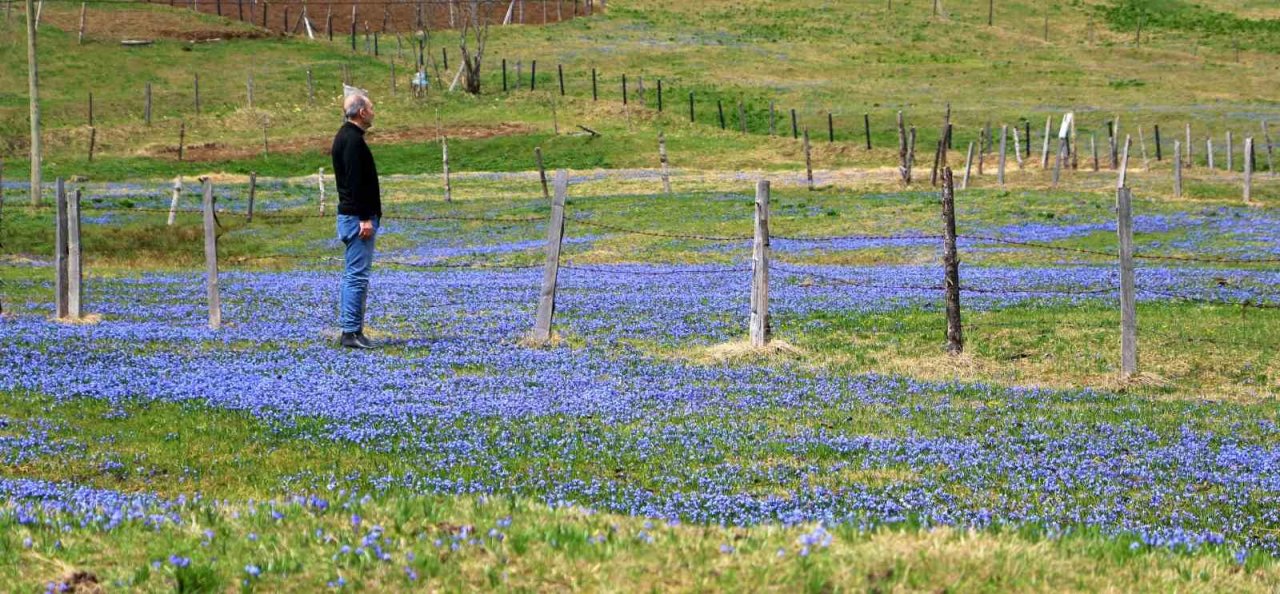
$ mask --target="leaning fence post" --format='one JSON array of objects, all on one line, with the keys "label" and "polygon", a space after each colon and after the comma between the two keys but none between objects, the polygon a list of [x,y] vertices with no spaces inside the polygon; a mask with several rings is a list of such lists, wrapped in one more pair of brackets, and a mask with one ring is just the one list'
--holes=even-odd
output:
[{"label": "leaning fence post", "polygon": [[969,180],[974,149],[974,142],[971,141],[968,148],[964,173],[962,179],[961,190],[967,190]]},{"label": "leaning fence post", "polygon": [[322,216],[325,214],[326,206],[326,195],[324,181],[324,168],[320,167],[318,171],[317,178],[319,193],[319,215]]},{"label": "leaning fence post", "polygon": [[176,216],[180,197],[182,190],[182,176],[177,176],[174,181],[172,189],[172,195],[170,208],[167,221],[167,226],[173,226],[176,221]]},{"label": "leaning fence post", "polygon": [[55,306],[55,318],[64,319],[68,316],[68,235],[67,212],[67,198],[63,178],[56,178],[56,195],[55,270],[55,287],[56,291]]},{"label": "leaning fence post", "polygon": [[769,343],[771,331],[768,310],[770,243],[768,225],[769,212],[770,184],[769,180],[759,180],[756,187],[755,216],[755,227],[753,247],[753,268],[750,305],[749,334],[751,347],[765,347]]},{"label": "leaning fence post", "polygon": [[661,168],[661,175],[664,193],[668,194],[672,193],[670,181],[668,156],[665,139],[665,134],[660,131],[659,138],[659,153]]},{"label": "leaning fence post", "polygon": [[1119,159],[1118,187],[1122,188],[1127,186],[1127,170],[1129,158],[1129,153],[1131,146],[1131,137],[1127,135]]},{"label": "leaning fence post", "polygon": [[1182,171],[1181,142],[1175,139],[1174,144],[1174,159],[1173,163],[1174,183],[1174,197],[1182,197]]},{"label": "leaning fence post", "polygon": [[1251,203],[1251,189],[1254,166],[1254,141],[1252,137],[1246,137],[1243,157],[1244,165],[1243,198],[1246,204]]},{"label": "leaning fence post", "polygon": [[554,182],[554,198],[552,202],[551,215],[548,227],[548,237],[544,275],[533,331],[530,336],[531,341],[538,344],[545,344],[551,340],[551,330],[554,314],[560,251],[563,242],[565,206],[568,181],[567,172],[562,169],[557,171]]},{"label": "leaning fence post", "polygon": [[535,147],[535,151],[536,163],[538,168],[540,180],[544,198],[546,200],[550,203],[550,196],[548,188],[548,183],[543,158],[542,152],[540,147]]},{"label": "leaning fence post", "polygon": [[80,211],[81,191],[78,187],[72,195],[67,205],[67,230],[68,268],[67,272],[68,316],[76,321],[82,317],[82,286],[83,274],[81,240],[81,220]]},{"label": "leaning fence post", "polygon": [[1117,227],[1119,236],[1121,319],[1121,378],[1126,379],[1137,373],[1136,301],[1133,250],[1133,236],[1131,202],[1131,194],[1129,188],[1121,186],[1117,191]]},{"label": "leaning fence post", "polygon": [[203,214],[204,244],[206,264],[208,305],[209,309],[209,325],[213,330],[221,327],[221,316],[220,297],[218,284],[217,241],[213,190],[211,181],[206,177],[201,179],[203,186]]},{"label": "leaning fence post", "polygon": [[[1049,152],[1052,118],[1052,116],[1048,116],[1046,120],[1045,132],[1043,140],[1041,164],[1042,169],[1048,169],[1048,164]],[[1030,144],[1030,139],[1028,139],[1028,144]]]},{"label": "leaning fence post", "polygon": [[963,352],[963,336],[960,306],[959,263],[956,245],[956,233],[954,199],[954,183],[952,170],[948,166],[942,172],[942,199],[944,230],[945,302],[947,322],[947,348],[949,354],[957,355]]}]

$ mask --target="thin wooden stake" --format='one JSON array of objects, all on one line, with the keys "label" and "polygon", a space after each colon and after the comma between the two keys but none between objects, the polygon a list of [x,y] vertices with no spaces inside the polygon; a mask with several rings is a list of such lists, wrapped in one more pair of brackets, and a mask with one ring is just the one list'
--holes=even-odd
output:
[{"label": "thin wooden stake", "polygon": [[565,209],[568,181],[567,172],[562,169],[557,171],[554,183],[554,196],[551,206],[543,281],[533,330],[530,336],[531,342],[538,344],[545,344],[551,340],[551,331],[555,310],[555,303],[560,255],[563,240]]},{"label": "thin wooden stake", "polygon": [[256,172],[251,172],[249,179],[249,187],[247,211],[246,224],[251,223],[252,221],[255,200],[256,192],[256,186],[257,176]]},{"label": "thin wooden stake", "polygon": [[1008,125],[1001,125],[1001,136],[999,144],[998,173],[998,183],[1003,186],[1005,183],[1005,175],[1007,155],[1007,145]]},{"label": "thin wooden stake", "polygon": [[1213,145],[1212,138],[1206,138],[1205,143],[1206,141],[1207,168],[1211,170],[1215,169],[1215,163]]},{"label": "thin wooden stake", "polygon": [[908,140],[902,111],[897,111],[897,124],[899,139],[899,168],[900,176],[904,184],[910,185],[910,168],[908,162]]},{"label": "thin wooden stake", "polygon": [[86,15],[87,3],[82,2],[79,21],[78,45],[82,45],[84,37],[86,25]]},{"label": "thin wooden stake", "polygon": [[326,193],[324,181],[324,168],[322,167],[318,169],[317,180],[319,195],[319,215],[324,217],[326,209]]},{"label": "thin wooden stake", "polygon": [[1096,142],[1096,133],[1091,133],[1090,139],[1091,143],[1092,163],[1092,168],[1093,172],[1098,172],[1100,168],[1099,160]]},{"label": "thin wooden stake", "polygon": [[964,342],[961,318],[960,299],[959,262],[956,244],[956,234],[953,173],[949,167],[942,171],[942,199],[944,231],[945,301],[947,324],[947,348],[950,355],[962,354]]},{"label": "thin wooden stake", "polygon": [[1048,169],[1049,150],[1051,133],[1052,133],[1052,116],[1048,116],[1046,119],[1045,133],[1044,133],[1042,153],[1041,163],[1042,169]]},{"label": "thin wooden stake", "polygon": [[1127,380],[1138,372],[1137,345],[1136,298],[1133,250],[1133,233],[1130,189],[1122,186],[1117,191],[1117,227],[1119,239],[1121,322],[1121,378]]},{"label": "thin wooden stake", "polygon": [[811,191],[815,189],[813,172],[812,167],[810,138],[808,128],[805,128],[803,138],[803,144],[806,166],[806,172],[808,189]]},{"label": "thin wooden stake", "polygon": [[659,153],[661,168],[661,173],[664,193],[671,194],[672,192],[670,181],[668,156],[665,138],[665,134],[660,131],[659,138]]},{"label": "thin wooden stake", "polygon": [[1162,148],[1160,134],[1160,129],[1158,123],[1153,126],[1154,130],[1154,135],[1156,156],[1157,162],[1162,161]]},{"label": "thin wooden stake", "polygon": [[209,312],[209,327],[217,330],[221,325],[221,311],[218,281],[217,244],[216,225],[214,210],[214,195],[211,181],[207,178],[200,178],[203,185],[203,224],[204,230],[207,285],[207,293]]},{"label": "thin wooden stake", "polygon": [[770,194],[770,182],[766,180],[759,180],[756,188],[754,239],[753,243],[752,280],[750,304],[749,337],[752,347],[759,348],[767,346],[770,339],[771,330],[768,312],[769,284],[770,240],[768,226]]},{"label": "thin wooden stake", "polygon": [[88,161],[92,163],[94,155],[96,142],[96,127],[90,127],[90,134],[88,156]]},{"label": "thin wooden stake", "polygon": [[864,113],[864,129],[866,145],[866,149],[869,151],[872,150],[872,145],[870,127],[869,114]]},{"label": "thin wooden stake", "polygon": [[1243,155],[1244,165],[1243,196],[1244,201],[1247,205],[1251,203],[1251,196],[1252,180],[1254,168],[1254,141],[1252,137],[1246,137]]}]

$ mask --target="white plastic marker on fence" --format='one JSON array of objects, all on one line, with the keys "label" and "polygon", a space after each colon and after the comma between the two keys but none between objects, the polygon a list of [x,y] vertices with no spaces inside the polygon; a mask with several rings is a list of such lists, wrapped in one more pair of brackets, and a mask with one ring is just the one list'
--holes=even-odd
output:
[{"label": "white plastic marker on fence", "polygon": [[319,193],[319,215],[321,216],[325,215],[326,205],[326,194],[324,182],[324,168],[320,167],[318,171],[317,178]]},{"label": "white plastic marker on fence", "polygon": [[1244,165],[1243,198],[1246,204],[1251,204],[1251,193],[1252,179],[1254,167],[1254,141],[1252,137],[1246,137],[1245,142],[1245,146],[1243,155]]},{"label": "white plastic marker on fence", "polygon": [[1183,165],[1181,153],[1181,142],[1175,139],[1174,144],[1174,159],[1173,163],[1174,183],[1174,196],[1180,198],[1182,195],[1182,171]]},{"label": "white plastic marker on fence", "polygon": [[56,223],[55,242],[55,317],[59,319],[66,319],[68,312],[68,243],[67,202],[64,181],[60,176],[55,182]]},{"label": "white plastic marker on fence", "polygon": [[530,341],[540,345],[548,343],[551,339],[551,327],[553,323],[560,254],[563,239],[565,208],[568,180],[567,172],[562,169],[556,172],[554,183],[554,197],[552,202],[550,220],[548,226],[548,240],[546,248],[546,261],[544,269],[544,276],[533,330],[530,335]]},{"label": "white plastic marker on fence", "polygon": [[805,158],[807,182],[807,186],[810,191],[815,190],[813,171],[812,166],[810,138],[808,128],[805,128],[803,138],[803,146]]},{"label": "white plastic marker on fence", "polygon": [[751,347],[766,347],[771,337],[771,328],[768,313],[770,245],[768,225],[770,194],[770,182],[766,180],[759,180],[756,187],[755,216],[755,228],[753,246],[753,269],[750,302],[749,335]]},{"label": "white plastic marker on fence", "polygon": [[1128,379],[1138,371],[1137,349],[1136,299],[1133,250],[1132,197],[1129,188],[1122,186],[1117,189],[1117,227],[1119,240],[1121,318],[1121,378]]},{"label": "white plastic marker on fence", "polygon": [[659,153],[661,168],[661,175],[664,193],[671,194],[672,192],[670,180],[668,154],[665,139],[665,134],[660,131],[659,138]]},{"label": "white plastic marker on fence", "polygon": [[182,176],[177,176],[174,181],[172,188],[172,195],[170,208],[167,221],[167,226],[172,226],[175,224],[177,211],[182,190]]},{"label": "white plastic marker on fence", "polygon": [[67,296],[68,316],[75,321],[82,318],[82,288],[83,274],[81,240],[81,191],[78,187],[71,195],[67,205],[67,241],[68,258],[67,281]]},{"label": "white plastic marker on fence", "polygon": [[220,297],[218,281],[217,243],[213,188],[210,179],[203,176],[200,180],[203,186],[203,215],[204,247],[206,263],[207,281],[207,291],[210,329],[218,329],[221,325],[221,316]]},{"label": "white plastic marker on fence", "polygon": [[1058,136],[1059,140],[1059,149],[1056,154],[1053,175],[1053,185],[1056,186],[1060,180],[1060,175],[1064,162],[1068,158],[1069,142],[1069,137],[1074,117],[1072,112],[1068,112],[1062,120]]}]

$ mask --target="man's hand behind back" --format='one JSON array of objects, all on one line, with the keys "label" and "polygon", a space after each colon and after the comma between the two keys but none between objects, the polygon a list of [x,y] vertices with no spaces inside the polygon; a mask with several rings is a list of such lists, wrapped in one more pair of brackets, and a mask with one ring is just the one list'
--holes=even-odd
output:
[{"label": "man's hand behind back", "polygon": [[374,229],[372,220],[361,220],[359,224],[359,237],[363,240],[367,240],[373,237],[374,233]]}]

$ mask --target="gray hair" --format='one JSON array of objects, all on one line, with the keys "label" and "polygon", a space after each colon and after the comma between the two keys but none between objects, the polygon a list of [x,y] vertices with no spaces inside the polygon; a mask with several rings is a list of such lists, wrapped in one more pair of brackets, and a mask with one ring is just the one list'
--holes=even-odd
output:
[{"label": "gray hair", "polygon": [[353,95],[348,99],[344,113],[345,118],[350,119],[358,116],[360,111],[370,106],[370,101],[365,95]]}]

